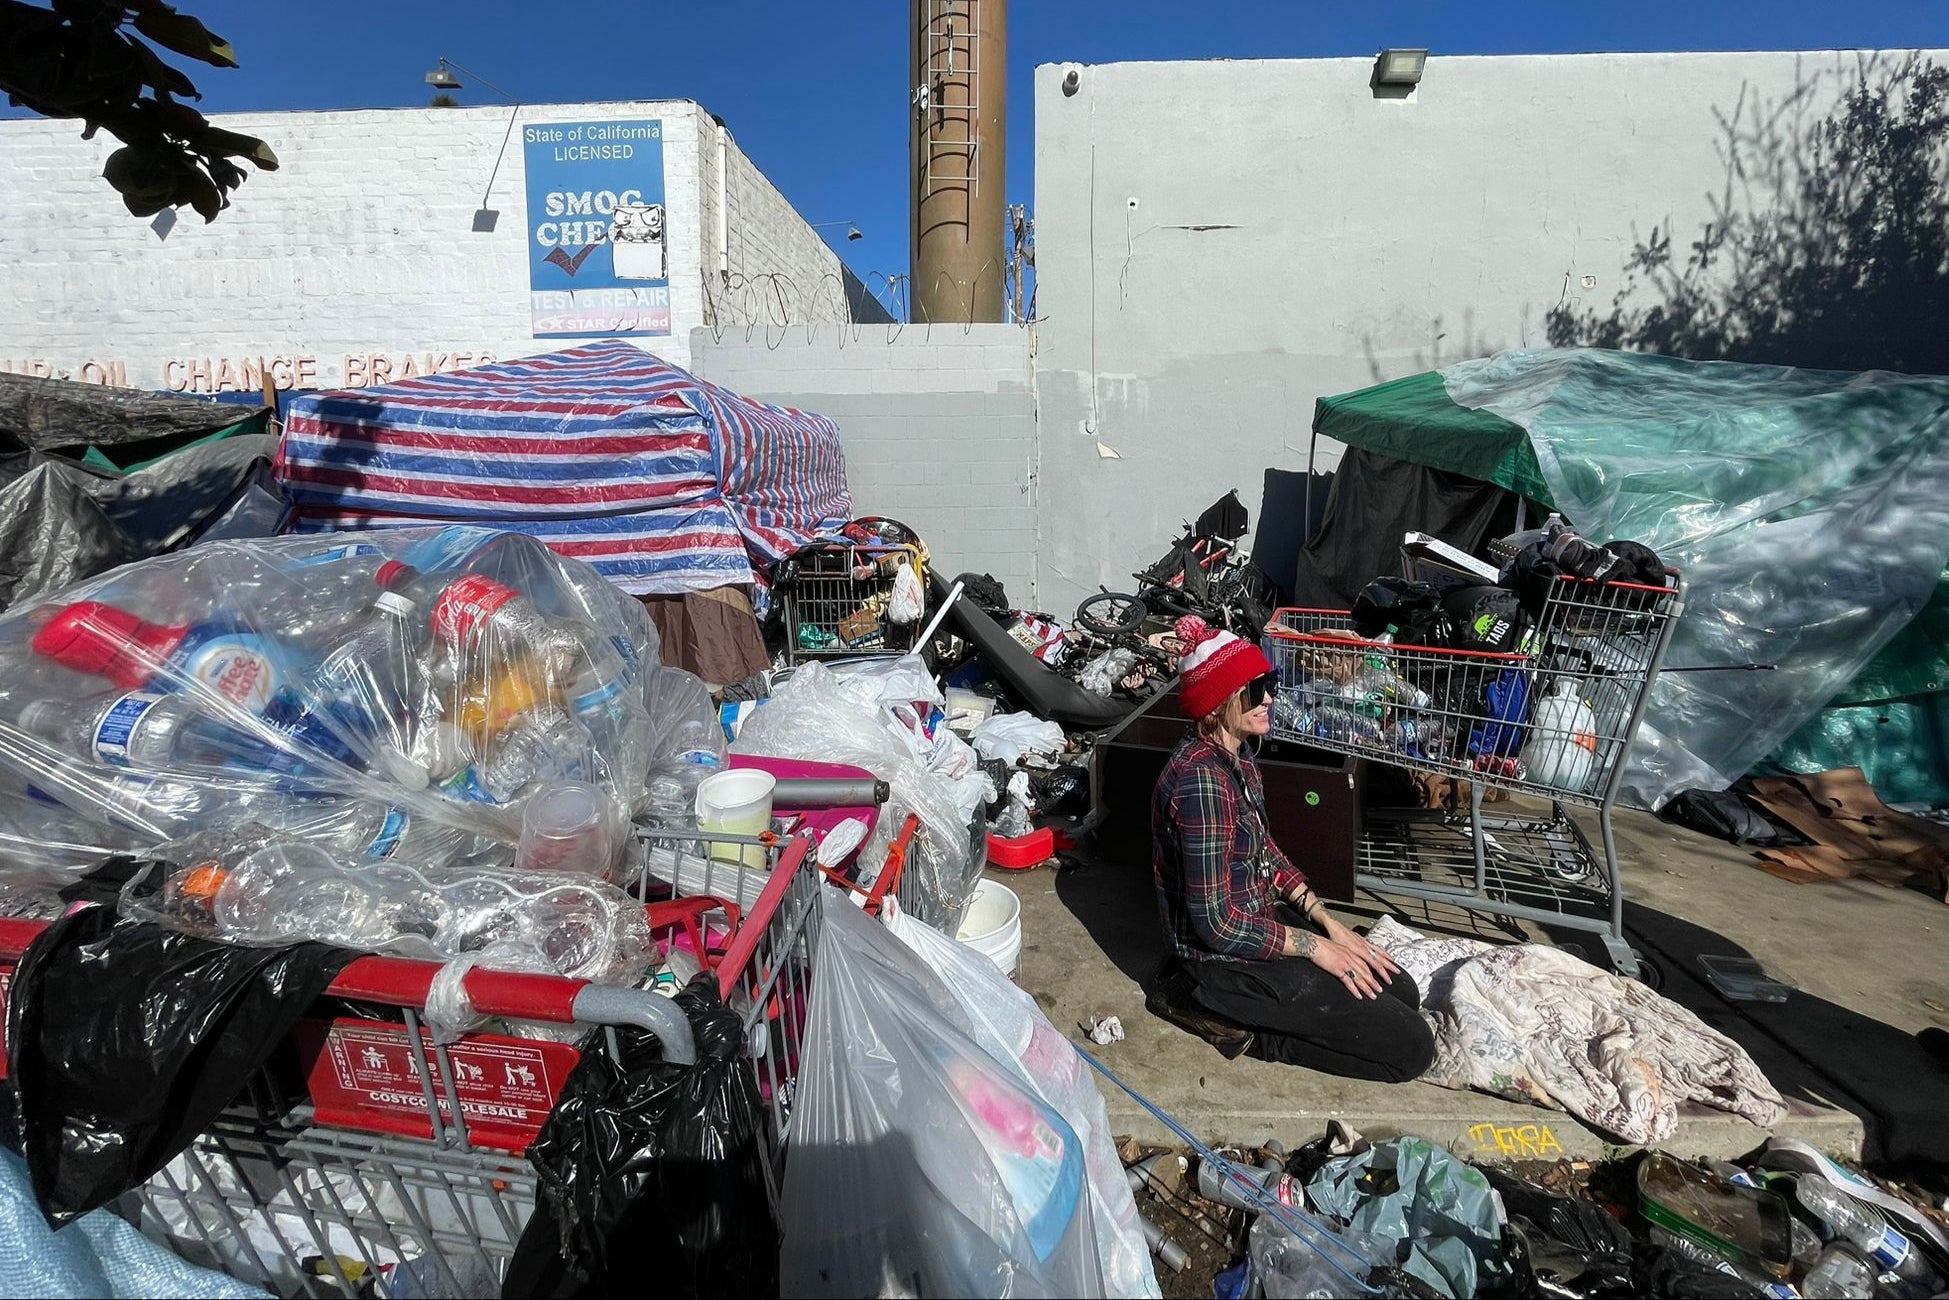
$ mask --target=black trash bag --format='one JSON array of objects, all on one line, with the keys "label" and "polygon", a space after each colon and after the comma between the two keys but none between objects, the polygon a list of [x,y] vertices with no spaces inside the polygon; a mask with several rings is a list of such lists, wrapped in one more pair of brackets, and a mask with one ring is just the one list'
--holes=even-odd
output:
[{"label": "black trash bag", "polygon": [[1632,1297],[1639,1293],[1634,1270],[1634,1241],[1627,1230],[1594,1202],[1557,1195],[1538,1185],[1493,1167],[1479,1166],[1501,1198],[1512,1228],[1519,1236],[1526,1267],[1515,1271],[1529,1283],[1519,1288],[1519,1294],[1530,1296],[1568,1296],[1588,1300]]},{"label": "black trash bag", "polygon": [[1002,583],[989,574],[962,573],[956,579],[963,587],[962,599],[966,599],[990,615],[1005,618],[1013,612],[1013,607]]},{"label": "black trash bag", "polygon": [[239,947],[186,936],[151,925],[119,921],[112,906],[87,907],[58,920],[33,943],[16,969],[8,1004],[9,1076],[17,1092],[20,1135],[37,1199],[50,1224],[58,1228],[142,1183],[176,1156],[234,1100],[343,966],[359,954],[313,942],[275,949]]},{"label": "black trash bag", "polygon": [[1089,776],[1086,770],[1073,765],[1062,765],[1045,774],[1031,776],[1030,784],[1040,813],[1043,817],[1066,818],[1082,816],[1088,812],[1090,804]]},{"label": "black trash bag", "polygon": [[779,1233],[766,1190],[759,1093],[744,1060],[744,1033],[738,1016],[720,1001],[713,976],[704,973],[674,999],[690,1020],[699,1057],[694,1067],[666,1063],[654,1034],[627,1028],[619,1030],[620,1063],[589,1044],[527,1155],[538,1173],[538,1204],[515,1251],[503,1289],[504,1297],[634,1297],[650,1289],[662,1296],[777,1295]]},{"label": "black trash bag", "polygon": [[1437,644],[1441,620],[1442,589],[1430,583],[1388,576],[1372,580],[1356,597],[1351,608],[1351,624],[1361,637],[1372,639],[1394,627],[1396,644],[1413,646]]},{"label": "black trash bag", "polygon": [[1736,790],[1714,791],[1696,788],[1681,792],[1657,811],[1662,819],[1737,845],[1748,845],[1761,848],[1806,842],[1797,833],[1782,829]]}]

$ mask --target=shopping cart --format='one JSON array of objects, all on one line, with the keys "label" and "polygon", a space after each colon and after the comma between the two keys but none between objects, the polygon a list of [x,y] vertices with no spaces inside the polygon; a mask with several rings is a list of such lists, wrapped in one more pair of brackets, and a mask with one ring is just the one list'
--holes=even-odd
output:
[{"label": "shopping cart", "polygon": [[[631,1025],[657,1034],[667,1060],[695,1059],[688,1023],[671,1001],[655,993],[554,977],[471,970],[463,982],[476,1012],[505,1023],[509,1032],[476,1032],[442,1045],[426,1030],[424,1011],[439,963],[368,956],[351,961],[327,989],[327,1012],[301,1023],[293,1038],[299,1073],[262,1072],[216,1122],[149,1182],[126,1195],[116,1208],[144,1231],[190,1258],[282,1295],[496,1294],[536,1198],[536,1178],[523,1157],[585,1047],[618,1055],[617,1029]],[[738,840],[738,851],[756,847],[766,881],[751,906],[716,898],[672,897],[647,904],[652,931],[661,945],[688,945],[742,1019],[765,1114],[766,1174],[775,1200],[780,1185],[816,941],[818,874],[810,837]],[[47,922],[0,920],[0,994],[20,957]]]},{"label": "shopping cart", "polygon": [[800,549],[779,566],[773,586],[782,603],[787,664],[813,659],[829,659],[907,650],[922,621],[897,625],[889,617],[894,584],[901,568],[909,566],[925,591],[922,548],[911,545],[875,545],[820,540]]},{"label": "shopping cart", "polygon": [[[1473,911],[1597,933],[1621,972],[1635,974],[1637,961],[1622,938],[1623,899],[1611,814],[1630,750],[1685,600],[1682,579],[1667,587],[1558,578],[1550,583],[1540,615],[1512,653],[1400,646],[1358,637],[1344,610],[1279,609],[1266,631],[1265,648],[1280,678],[1272,715],[1274,736],[1468,783],[1468,811],[1390,810],[1371,812],[1360,850],[1358,884],[1380,892],[1448,903]],[[1548,801],[1549,814],[1484,816],[1483,801],[1490,786]],[[1601,845],[1595,848],[1568,806],[1594,808]]]}]

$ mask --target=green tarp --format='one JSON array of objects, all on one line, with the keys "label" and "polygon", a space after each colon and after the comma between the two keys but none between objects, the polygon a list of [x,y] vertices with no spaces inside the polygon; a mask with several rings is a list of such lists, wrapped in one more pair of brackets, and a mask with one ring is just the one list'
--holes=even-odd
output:
[{"label": "green tarp", "polygon": [[[1712,671],[1665,675],[1656,689],[1624,786],[1627,799],[1652,807],[1685,787],[1721,788],[1776,753],[1797,764],[1874,766],[1859,750],[1872,736],[1892,743],[1880,757],[1939,773],[1943,746],[1926,722],[1944,716],[1931,697],[1949,683],[1949,591],[1939,587],[1949,566],[1949,379],[1878,372],[1848,373],[1704,362],[1599,350],[1518,350],[1326,399],[1316,408],[1316,431],[1348,445],[1496,484],[1559,510],[1589,537],[1641,540],[1686,572],[1691,603],[1674,641],[1669,664]],[[1815,718],[1824,706],[1893,705],[1909,710],[1882,722]],[[1931,789],[1928,773],[1904,772],[1900,784],[1911,791]],[[1722,671],[1752,664],[1774,665],[1774,671]]]},{"label": "green tarp", "polygon": [[1457,405],[1448,393],[1439,372],[1427,372],[1316,402],[1315,431],[1349,446],[1494,484],[1545,505],[1554,504],[1531,446],[1529,435],[1522,427],[1493,414]]}]

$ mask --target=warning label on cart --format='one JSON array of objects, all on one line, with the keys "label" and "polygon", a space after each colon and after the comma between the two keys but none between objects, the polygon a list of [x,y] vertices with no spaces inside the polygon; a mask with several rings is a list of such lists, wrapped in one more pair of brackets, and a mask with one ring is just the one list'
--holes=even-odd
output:
[{"label": "warning label on cart", "polygon": [[560,1085],[579,1057],[570,1046],[480,1035],[470,1036],[446,1048],[447,1071],[443,1072],[429,1035],[422,1031],[417,1052],[403,1026],[340,1019],[326,1031],[309,1075],[313,1100],[320,1119],[349,1126],[416,1135],[431,1132],[426,1118],[430,1093],[447,1123],[453,1119],[447,1076],[474,1137],[487,1144],[518,1148],[534,1135],[552,1107]]}]

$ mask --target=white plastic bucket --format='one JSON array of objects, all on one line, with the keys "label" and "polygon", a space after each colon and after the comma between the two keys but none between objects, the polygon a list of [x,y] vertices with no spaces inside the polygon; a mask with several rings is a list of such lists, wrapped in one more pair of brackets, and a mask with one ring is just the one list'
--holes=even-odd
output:
[{"label": "white plastic bucket", "polygon": [[1018,896],[1004,885],[985,879],[977,883],[964,908],[956,939],[988,958],[1012,981],[1017,971],[1022,940],[1021,923],[1021,906]]},{"label": "white plastic bucket", "polygon": [[[695,806],[699,830],[754,837],[770,830],[775,779],[771,773],[755,769],[737,769],[719,772],[705,779],[697,786]],[[740,862],[749,867],[762,868],[765,864],[765,846],[754,844],[740,847],[712,845],[711,857],[717,861]]]}]

